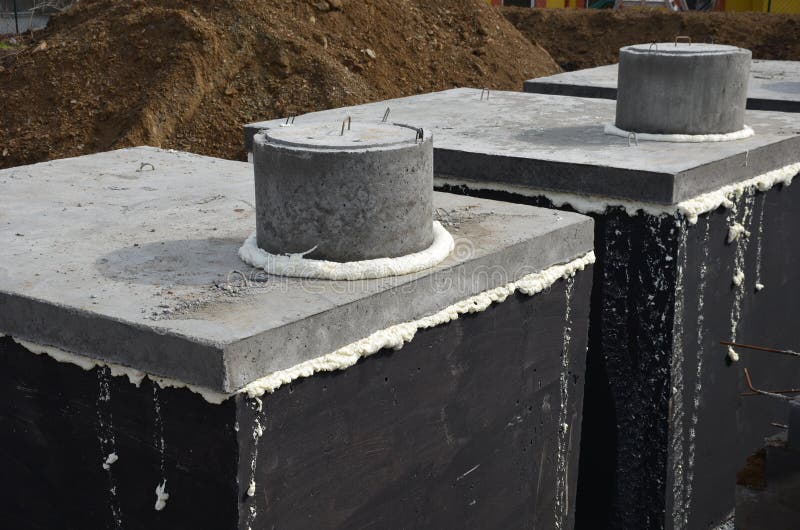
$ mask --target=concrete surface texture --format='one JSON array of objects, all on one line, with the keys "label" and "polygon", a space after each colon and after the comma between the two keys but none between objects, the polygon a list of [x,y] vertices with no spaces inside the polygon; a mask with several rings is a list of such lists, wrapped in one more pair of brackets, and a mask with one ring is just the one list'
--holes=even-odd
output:
[{"label": "concrete surface texture", "polygon": [[[354,120],[378,120],[389,106],[393,120],[416,125],[435,135],[434,156],[434,176],[498,183],[547,190],[670,205],[798,161],[800,149],[800,124],[792,114],[765,112],[746,112],[744,121],[756,131],[754,136],[743,140],[705,144],[643,142],[629,147],[627,139],[604,134],[604,125],[614,121],[615,105],[614,101],[511,92],[491,92],[488,99],[475,89],[454,89],[445,91],[302,115],[295,120],[297,124],[341,121],[342,116],[352,115]],[[278,127],[282,121],[276,120],[245,125],[245,144],[249,151],[252,147],[252,137],[260,129]]]},{"label": "concrete surface texture", "polygon": [[627,131],[656,134],[687,134],[696,135],[733,133],[744,128],[744,114],[751,57],[750,50],[724,45],[683,43],[683,42],[633,45],[621,48],[619,54],[618,89],[615,126]]},{"label": "concrete surface texture", "polygon": [[371,123],[291,125],[266,131],[254,139],[254,160],[258,246],[273,254],[306,253],[304,257],[342,262],[407,255],[427,249],[433,241],[433,143],[430,135],[418,139],[418,130],[376,121]]},{"label": "concrete surface texture", "polygon": [[[300,280],[259,275],[240,262],[236,252],[255,227],[253,165],[149,148],[135,148],[0,170],[0,219],[4,225],[0,238],[0,333],[131,367],[219,391],[231,392],[266,374],[330,352],[388,326],[428,315],[470,296],[556,264],[570,261],[592,249],[592,220],[580,215],[437,193],[433,202],[440,220],[456,239],[456,249],[449,258],[431,270],[393,278],[355,282]],[[239,271],[250,280],[245,287],[234,271]]]},{"label": "concrete surface texture", "polygon": [[[753,60],[751,64],[748,87],[746,108],[753,110],[767,110],[787,112],[800,112],[800,61]],[[569,72],[524,81],[523,89],[525,92],[609,99],[617,99],[618,64],[604,66]]]}]

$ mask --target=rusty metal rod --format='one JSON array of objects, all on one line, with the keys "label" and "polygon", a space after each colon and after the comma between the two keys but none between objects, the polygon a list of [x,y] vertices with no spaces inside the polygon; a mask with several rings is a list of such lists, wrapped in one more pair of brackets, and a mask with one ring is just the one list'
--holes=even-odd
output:
[{"label": "rusty metal rod", "polygon": [[[786,389],[788,390],[771,391],[771,393],[778,394],[800,394],[800,389]],[[759,395],[759,393],[755,392],[745,392],[740,394],[740,395],[745,396],[750,396]]]},{"label": "rusty metal rod", "polygon": [[785,400],[792,400],[793,398],[774,392],[770,392],[757,389],[753,386],[748,369],[744,368],[744,373],[746,381],[748,388],[753,394],[741,394],[744,395],[752,395],[757,394],[780,399]]},{"label": "rusty metal rod", "polygon": [[800,353],[789,350],[783,350],[772,348],[738,343],[726,341],[720,341],[720,344],[723,345],[766,352],[775,353],[796,357],[800,357]]}]

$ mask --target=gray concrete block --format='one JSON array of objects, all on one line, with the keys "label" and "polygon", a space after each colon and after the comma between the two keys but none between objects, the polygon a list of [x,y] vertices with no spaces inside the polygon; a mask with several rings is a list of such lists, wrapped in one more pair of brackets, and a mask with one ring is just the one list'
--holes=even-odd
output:
[{"label": "gray concrete block", "polygon": [[341,262],[401,256],[425,250],[433,241],[433,141],[430,135],[418,140],[417,130],[379,122],[365,123],[357,121],[346,128],[337,123],[289,126],[266,131],[255,139],[254,161],[258,243],[260,248],[276,254],[309,252],[306,257]]},{"label": "gray concrete block", "polygon": [[[469,296],[585,254],[592,248],[593,222],[582,215],[436,193],[433,205],[456,240],[456,252],[434,269],[399,277],[351,282],[293,279],[260,275],[240,261],[236,251],[255,228],[253,167],[248,164],[150,148],[135,148],[0,170],[0,221],[3,227],[0,237],[0,333],[86,355],[219,391],[230,392],[261,376],[325,354],[386,327],[425,316]],[[236,269],[252,279],[248,287],[230,288],[226,278]]]},{"label": "gray concrete block", "polygon": [[[445,91],[308,114],[296,118],[296,124],[341,122],[342,116],[352,115],[354,120],[377,120],[390,107],[392,119],[421,127],[435,135],[434,176],[504,184],[546,190],[670,205],[798,161],[800,149],[800,127],[795,115],[773,112],[746,112],[744,121],[756,131],[755,136],[742,140],[709,144],[695,144],[640,141],[638,146],[629,146],[626,139],[605,134],[603,125],[614,122],[615,105],[613,101],[513,92],[492,92],[488,100],[476,89],[455,89]],[[279,126],[282,120],[274,120],[245,125],[245,143],[250,151],[253,135],[260,129]]]},{"label": "gray concrete block", "polygon": [[681,43],[642,44],[624,47],[619,52],[618,90],[615,125],[626,131],[657,134],[722,134],[740,131],[744,126],[744,113],[751,56],[750,50],[725,45]]},{"label": "gray concrete block", "polygon": [[605,99],[616,99],[617,94],[618,64],[602,66],[572,71],[526,80],[523,84],[523,92],[534,93]]},{"label": "gray concrete block", "polygon": [[[800,61],[752,60],[748,86],[747,109],[789,112],[800,112]],[[525,81],[522,88],[525,92],[609,99],[616,99],[617,92],[618,64],[609,65],[548,76]]]}]

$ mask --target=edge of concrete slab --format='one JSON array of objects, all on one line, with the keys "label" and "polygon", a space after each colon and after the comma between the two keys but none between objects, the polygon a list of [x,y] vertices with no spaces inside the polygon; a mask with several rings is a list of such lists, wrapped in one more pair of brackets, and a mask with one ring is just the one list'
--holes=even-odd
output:
[{"label": "edge of concrete slab", "polygon": [[[800,135],[794,133],[791,113],[747,111],[746,122],[757,132],[753,137],[729,142],[691,143],[642,142],[638,145],[629,145],[625,138],[604,135],[603,124],[612,121],[614,104],[609,100],[515,92],[492,92],[490,103],[479,99],[480,89],[453,89],[444,91],[313,113],[297,117],[300,122],[325,122],[340,114],[348,114],[367,121],[389,106],[394,114],[434,132],[434,171],[436,176],[456,179],[490,181],[588,197],[600,196],[659,205],[671,205],[714,191],[721,186],[751,179],[764,172],[797,162],[796,152],[800,149]],[[244,125],[245,145],[256,131],[279,124],[280,119]],[[737,159],[747,156],[748,162],[737,167]],[[560,99],[565,107],[551,110]],[[707,170],[712,172],[713,178],[704,178]]]},{"label": "edge of concrete slab", "polygon": [[[518,280],[526,275],[577,259],[593,249],[593,220],[586,219],[506,248],[503,252],[487,255],[434,271],[409,282],[315,315],[228,345],[224,348],[225,366],[231,389],[238,389],[267,373],[293,366],[307,360],[330,352],[392,325],[419,319],[477,294]],[[314,351],[306,344],[294,344],[298,336],[313,337]],[[456,285],[460,281],[467,281],[466,285]],[[280,364],[275,364],[274,359],[280,359]]]},{"label": "edge of concrete slab", "polygon": [[603,99],[616,100],[617,94],[617,89],[608,87],[598,86],[583,85],[575,83],[559,82],[548,82],[548,78],[536,78],[538,79],[527,80],[523,82],[523,91],[529,93],[534,93]]}]

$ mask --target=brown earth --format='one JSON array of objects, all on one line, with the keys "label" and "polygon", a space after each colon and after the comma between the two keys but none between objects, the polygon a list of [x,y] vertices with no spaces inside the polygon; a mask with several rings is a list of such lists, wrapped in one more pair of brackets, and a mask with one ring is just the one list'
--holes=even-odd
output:
[{"label": "brown earth", "polygon": [[0,168],[134,145],[147,144],[229,158],[243,158],[241,125],[248,122],[458,86],[518,89],[524,79],[558,72],[558,67],[546,52],[521,35],[499,12],[480,0],[216,0],[83,0],[61,15],[52,18],[47,29],[28,38],[22,47],[0,54]]},{"label": "brown earth", "polygon": [[800,60],[800,15],[790,15],[737,12],[692,12],[679,14],[656,9],[594,10],[503,8],[504,15],[524,34],[547,50],[564,70],[574,70],[616,63],[619,48],[627,45],[657,41],[672,42],[677,35],[688,36],[696,42],[713,42],[740,46],[752,50],[754,59]]},{"label": "brown earth", "polygon": [[765,448],[761,448],[747,458],[745,466],[737,472],[736,483],[737,485],[746,487],[753,490],[762,490],[766,488],[765,468],[766,464],[766,452]]}]

